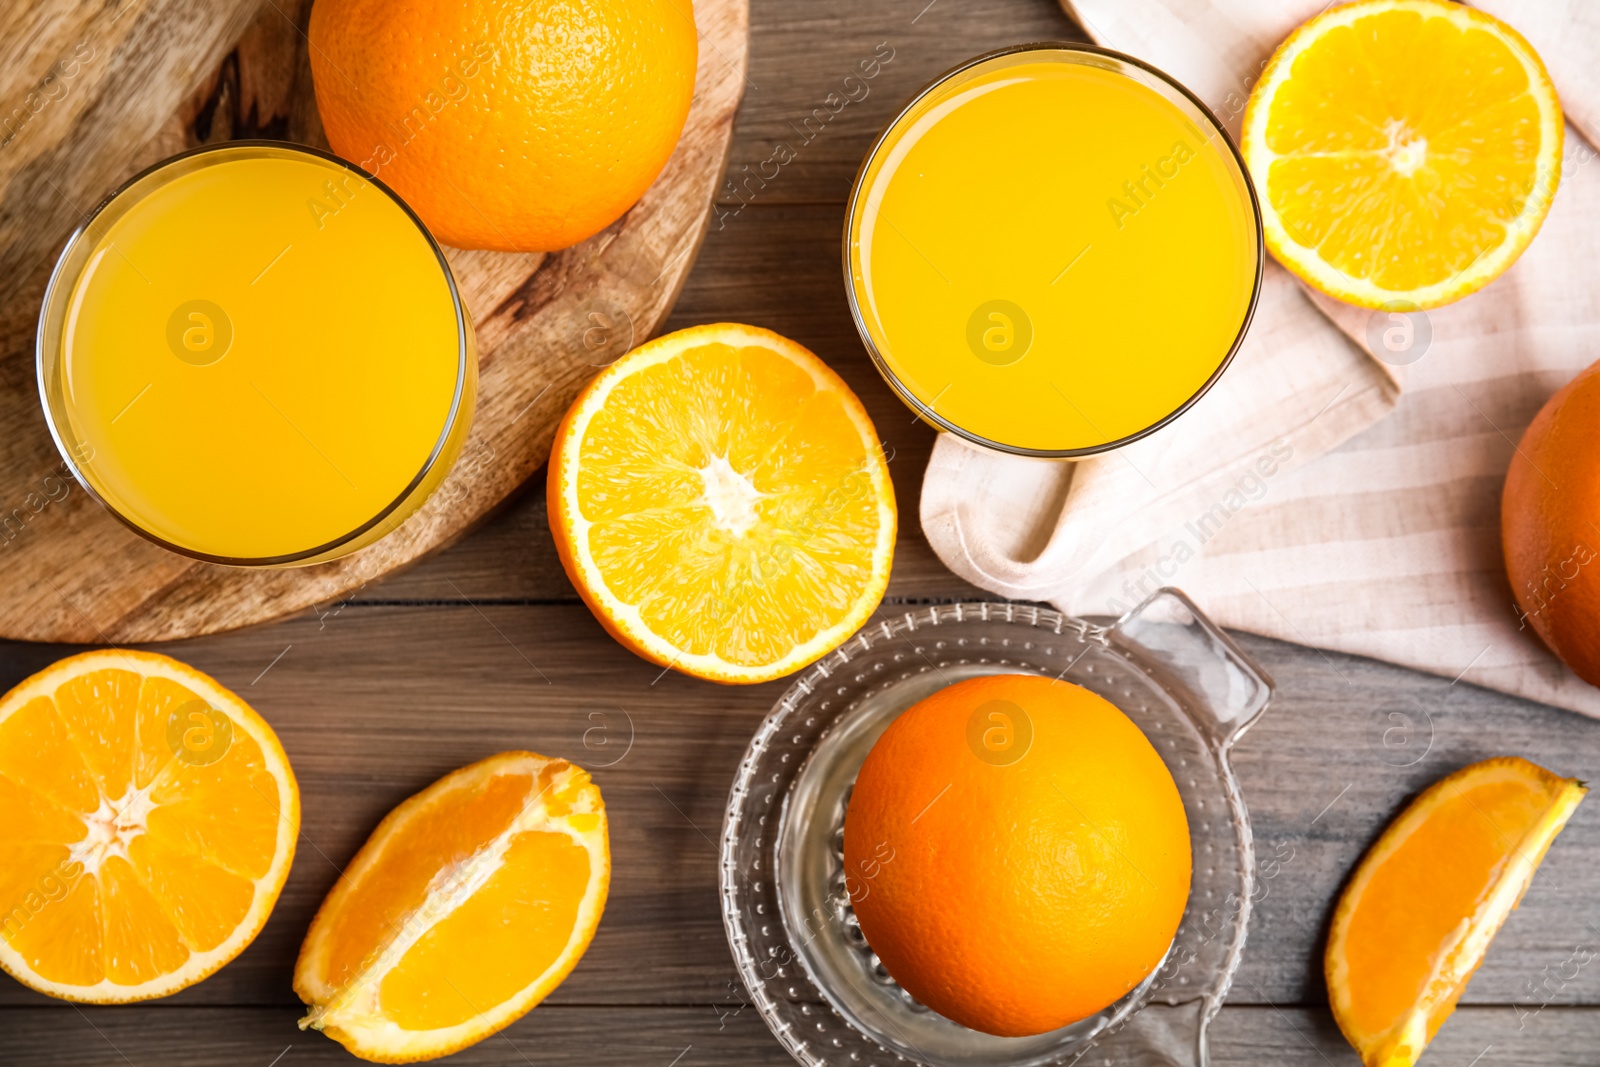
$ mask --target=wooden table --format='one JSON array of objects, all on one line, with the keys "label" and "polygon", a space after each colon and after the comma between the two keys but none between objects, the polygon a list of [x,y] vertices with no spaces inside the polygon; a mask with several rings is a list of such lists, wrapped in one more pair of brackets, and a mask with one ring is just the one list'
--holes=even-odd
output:
[{"label": "wooden table", "polygon": [[[745,1000],[725,942],[715,886],[716,839],[729,781],[749,735],[784,687],[725,688],[662,672],[619,649],[579,602],[561,570],[545,523],[542,473],[489,524],[418,568],[281,624],[163,647],[245,695],[278,729],[304,791],[303,838],[289,883],[264,933],[237,961],[195,988],[151,1005],[88,1009],[50,1000],[0,978],[0,1065],[291,1066],[355,1063],[331,1040],[295,1029],[300,1007],[289,986],[293,958],[314,910],[344,864],[388,808],[448,770],[504,748],[532,748],[593,766],[612,815],[614,877],[610,902],[592,948],[569,980],[531,1016],[451,1062],[478,1065],[783,1065],[791,1062]],[[884,615],[935,602],[986,597],[942,568],[916,528],[916,502],[931,437],[876,377],[846,313],[839,262],[843,199],[870,138],[916,87],[964,58],[1008,43],[1082,36],[1049,0],[755,0],[749,78],[723,197],[670,327],[728,319],[770,326],[815,349],[858,389],[889,446],[904,524]],[[1375,662],[1243,637],[1278,683],[1277,700],[1236,753],[1261,858],[1262,887],[1242,968],[1211,1040],[1214,1064],[1356,1064],[1327,1011],[1319,959],[1333,898],[1356,858],[1408,796],[1439,776],[1477,758],[1512,752],[1589,781],[1600,780],[1600,723]],[[1424,1062],[1459,1066],[1600,1064],[1600,801],[1580,807]],[[8,687],[70,649],[0,644],[0,684]],[[48,513],[26,536],[49,537]],[[864,78],[860,62],[877,58],[876,77]],[[1411,732],[1385,735],[1400,715]]]}]

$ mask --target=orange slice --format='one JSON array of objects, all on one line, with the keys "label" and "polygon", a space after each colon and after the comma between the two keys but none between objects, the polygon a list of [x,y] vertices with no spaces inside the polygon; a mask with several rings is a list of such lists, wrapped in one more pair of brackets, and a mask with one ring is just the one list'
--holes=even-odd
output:
[{"label": "orange slice", "polygon": [[324,901],[306,937],[295,971],[294,990],[311,1009],[299,1025],[321,1030],[357,1056],[375,1062],[402,1063],[448,1055],[490,1036],[527,1013],[561,983],[587,949],[600,919],[609,885],[610,862],[606,813],[600,793],[585,771],[566,762],[527,752],[505,752],[451,773],[395,808],[376,829]]},{"label": "orange slice", "polygon": [[894,496],[882,447],[863,406],[841,379],[807,349],[768,330],[721,323],[691,328],[656,339],[610,365],[579,395],[557,432],[548,481],[549,520],[565,570],[597,618],[623,644],[650,661],[719,682],[754,683],[780,677],[815,661],[847,639],[875,611],[887,584],[896,529]]},{"label": "orange slice", "polygon": [[1560,101],[1540,58],[1519,33],[1487,14],[1448,0],[1363,0],[1328,10],[1300,27],[1278,48],[1250,96],[1242,128],[1242,152],[1260,196],[1268,247],[1285,266],[1311,286],[1335,298],[1365,307],[1428,308],[1460,299],[1501,275],[1527,247],[1545,218],[1558,185],[1564,130]]},{"label": "orange slice", "polygon": [[0,966],[28,986],[57,998],[98,1003],[135,1001],[171,994],[203,979],[238,955],[259,933],[280,893],[292,861],[299,827],[299,794],[286,756],[271,728],[238,697],[195,669],[159,654],[105,649],[68,657],[24,681],[0,700]]},{"label": "orange slice", "polygon": [[1501,757],[1466,766],[1425,790],[1386,830],[1361,861],[1342,896],[1332,922],[1324,965],[1335,1019],[1367,1067],[1413,1065],[1456,1004],[1504,920],[1519,903],[1546,851],[1587,791],[1581,783],[1554,775],[1518,757]]}]

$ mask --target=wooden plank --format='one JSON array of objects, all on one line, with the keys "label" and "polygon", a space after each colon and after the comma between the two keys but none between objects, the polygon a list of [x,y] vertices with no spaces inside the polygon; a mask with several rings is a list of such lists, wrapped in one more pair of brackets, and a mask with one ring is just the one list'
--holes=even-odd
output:
[{"label": "wooden plank", "polygon": [[[1536,1016],[1509,1005],[1461,1007],[1442,1027],[1422,1059],[1422,1064],[1461,1067],[1570,1067],[1600,1063],[1600,1010],[1547,1008]],[[1361,1061],[1342,1036],[1327,1009],[1278,1008],[1267,1006],[1237,1007],[1229,1005],[1219,1016],[1211,1030],[1211,1064],[1272,1065],[1279,1067],[1359,1067]]]},{"label": "wooden plank", "polygon": [[[0,1044],[7,1067],[167,1067],[222,1063],[235,1067],[348,1067],[358,1062],[331,1038],[295,1027],[300,1012],[287,1006],[267,1008],[96,1008],[81,1015],[63,1004],[59,1008],[34,1011],[0,1008]],[[582,1064],[588,1067],[700,1067],[710,1064],[783,1066],[793,1064],[751,1007],[734,1016],[733,1006],[580,1008],[546,1004],[495,1036],[448,1059],[451,1067],[519,1067]]]},{"label": "wooden plank", "polygon": [[[484,605],[419,607],[347,606],[284,624],[164,646],[243,695],[277,728],[302,786],[304,836],[284,895],[258,942],[233,964],[176,999],[189,1004],[292,1003],[289,978],[298,944],[318,903],[373,826],[393,805],[449,770],[496,751],[521,747],[564,756],[593,767],[612,817],[614,883],[605,918],[585,962],[555,996],[563,1004],[705,1004],[724,996],[734,975],[718,908],[715,847],[727,790],[747,740],[785,686],[720,687],[661,670],[618,647],[581,605]],[[1600,780],[1600,723],[1380,664],[1249,638],[1247,644],[1279,682],[1279,699],[1238,747],[1237,764],[1262,855],[1263,890],[1233,1000],[1240,1003],[1323,1004],[1319,965],[1324,923],[1340,884],[1363,850],[1408,794],[1469,760],[1511,751],[1586,780]],[[1466,994],[1470,1003],[1532,1002],[1600,1004],[1600,965],[1586,966],[1551,990],[1540,984],[1581,946],[1600,953],[1591,889],[1600,882],[1600,805],[1581,806]],[[1367,732],[1392,708],[1431,716],[1434,743],[1413,767],[1390,765],[1416,749],[1384,750]],[[62,653],[58,647],[0,644],[0,685],[8,687]],[[10,981],[0,984],[0,1003],[39,1002]]]},{"label": "wooden plank", "polygon": [[[98,1008],[77,1013],[69,1004],[36,1011],[0,1008],[0,1033],[8,1067],[186,1067],[211,1063],[265,1067],[346,1067],[355,1061],[331,1039],[295,1028],[298,1011],[288,1007],[230,1007]],[[726,1003],[673,1007],[580,1007],[546,1004],[495,1036],[449,1059],[462,1067],[518,1067],[581,1064],[591,1067],[787,1067],[793,1063],[751,1008]],[[1574,1067],[1600,1062],[1600,1009],[1549,1009],[1537,1016],[1519,1015],[1508,1006],[1462,1008],[1442,1027],[1423,1063],[1472,1067]],[[1324,1009],[1228,1006],[1211,1026],[1212,1067],[1359,1067],[1360,1062]],[[1120,1063],[1089,1053],[1082,1064]]]}]

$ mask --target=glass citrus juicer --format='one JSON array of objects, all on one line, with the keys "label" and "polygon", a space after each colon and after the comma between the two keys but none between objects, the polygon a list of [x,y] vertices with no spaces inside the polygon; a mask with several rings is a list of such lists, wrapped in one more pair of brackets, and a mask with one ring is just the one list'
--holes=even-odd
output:
[{"label": "glass citrus juicer", "polygon": [[37,332],[37,377],[46,420],[62,456],[86,490],[127,526],[158,545],[199,560],[239,566],[283,566],[328,561],[373,543],[413,513],[446,476],[466,437],[476,402],[477,360],[472,326],[442,251],[410,209],[375,177],[327,153],[277,142],[238,141],[186,152],[142,172],[110,195],[70,237],[49,281]]},{"label": "glass citrus juicer", "polygon": [[[1202,1067],[1206,1062],[1206,1028],[1221,1006],[1241,957],[1255,884],[1255,863],[1248,813],[1228,757],[1235,742],[1265,708],[1273,690],[1269,677],[1182,593],[1165,588],[1116,621],[1101,625],[1041,608],[1009,603],[974,603],[923,608],[867,627],[796,680],[755,732],[731,789],[721,836],[720,887],[726,935],[749,998],[787,1052],[807,1067],[881,1067],[908,1062],[936,1067],[1059,1067],[1079,1063],[1155,1063]],[[1110,700],[1138,725],[1167,764],[1182,797],[1191,835],[1193,878],[1184,918],[1162,963],[1127,995],[1094,1015],[1055,1032],[1024,1038],[999,1038],[967,1029],[921,1006],[893,981],[865,940],[852,912],[843,866],[843,822],[852,784],[873,743],[902,711],[945,686],[974,676],[1026,673],[1070,680]]]},{"label": "glass citrus juicer", "polygon": [[979,56],[925,87],[885,129],[863,162],[848,205],[843,262],[849,304],[863,342],[888,384],[923,420],[975,446],[1037,457],[1080,457],[1107,451],[1152,433],[1193,405],[1219,378],[1242,342],[1258,298],[1264,257],[1261,212],[1241,157],[1216,117],[1174,79],[1128,56],[1082,44],[1033,44]]}]

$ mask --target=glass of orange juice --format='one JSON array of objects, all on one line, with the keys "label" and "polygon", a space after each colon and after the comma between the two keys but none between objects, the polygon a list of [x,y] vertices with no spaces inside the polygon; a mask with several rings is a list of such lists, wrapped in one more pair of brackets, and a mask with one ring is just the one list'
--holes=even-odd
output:
[{"label": "glass of orange juice", "polygon": [[1225,130],[1195,97],[1168,76],[1130,57],[1082,44],[1035,44],[977,57],[939,78],[912,100],[879,138],[860,169],[848,209],[843,260],[850,306],[864,342],[887,381],[923,419],[974,444],[1011,453],[1050,457],[1082,457],[1114,448],[1154,432],[1196,402],[1219,377],[1242,341],[1258,297],[1263,265],[1262,217],[1246,169]]},{"label": "glass of orange juice", "polygon": [[36,336],[39,386],[49,429],[80,483],[123,522],[155,543],[197,559],[237,566],[301,565],[333,559],[377,541],[415,511],[446,476],[467,434],[476,401],[477,361],[472,325],[442,251],[410,209],[376,178],[329,154],[277,142],[241,141],[185,152],[139,174],[106,199],[68,241],[49,283]]}]

